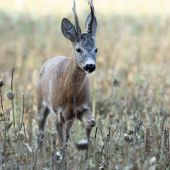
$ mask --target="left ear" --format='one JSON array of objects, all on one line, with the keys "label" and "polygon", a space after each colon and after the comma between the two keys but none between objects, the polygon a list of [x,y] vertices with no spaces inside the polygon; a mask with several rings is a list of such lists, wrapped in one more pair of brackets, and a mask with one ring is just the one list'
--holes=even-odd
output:
[{"label": "left ear", "polygon": [[94,36],[96,36],[97,26],[97,22],[96,18],[94,14],[94,8],[92,4],[90,4],[90,8],[91,12],[88,16],[86,20],[86,21],[85,25],[88,33]]}]

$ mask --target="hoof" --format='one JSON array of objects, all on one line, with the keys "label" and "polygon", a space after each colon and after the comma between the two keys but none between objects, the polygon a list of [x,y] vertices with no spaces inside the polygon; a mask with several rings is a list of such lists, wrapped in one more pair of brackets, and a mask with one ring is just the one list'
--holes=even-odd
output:
[{"label": "hoof", "polygon": [[94,127],[96,123],[94,119],[90,119],[88,122],[88,126],[93,127]]},{"label": "hoof", "polygon": [[90,141],[86,139],[83,139],[81,140],[76,143],[75,144],[76,148],[79,150],[84,150],[88,149],[88,144],[89,146]]}]

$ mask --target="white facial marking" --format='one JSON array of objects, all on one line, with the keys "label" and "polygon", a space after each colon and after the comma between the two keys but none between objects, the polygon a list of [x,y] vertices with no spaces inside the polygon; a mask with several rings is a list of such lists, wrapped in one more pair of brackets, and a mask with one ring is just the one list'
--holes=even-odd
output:
[{"label": "white facial marking", "polygon": [[91,64],[95,65],[95,61],[90,58],[88,58],[85,63],[85,67],[87,64]]}]

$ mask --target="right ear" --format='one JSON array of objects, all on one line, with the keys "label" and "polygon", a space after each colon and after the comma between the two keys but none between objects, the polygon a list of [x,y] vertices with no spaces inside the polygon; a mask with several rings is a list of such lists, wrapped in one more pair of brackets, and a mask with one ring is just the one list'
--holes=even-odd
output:
[{"label": "right ear", "polygon": [[64,18],[63,18],[61,26],[61,29],[64,36],[65,37],[70,40],[70,41],[75,42],[79,41],[79,36],[74,26],[68,19]]}]

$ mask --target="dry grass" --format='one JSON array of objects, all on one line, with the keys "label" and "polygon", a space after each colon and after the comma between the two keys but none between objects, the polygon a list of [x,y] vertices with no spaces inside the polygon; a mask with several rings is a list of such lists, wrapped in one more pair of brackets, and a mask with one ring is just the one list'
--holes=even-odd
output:
[{"label": "dry grass", "polygon": [[[66,151],[67,169],[127,169],[148,169],[152,170],[157,169],[170,169],[170,148],[169,143],[170,137],[169,133],[170,129],[170,79],[169,75],[170,71],[170,62],[169,58],[170,50],[170,18],[165,19],[153,17],[152,18],[111,16],[108,18],[103,18],[99,15],[99,29],[97,39],[99,50],[97,69],[96,73],[91,76],[91,85],[93,104],[97,121],[97,125],[92,132],[92,144],[89,150],[89,157],[87,161],[84,161],[84,152],[80,152],[75,148],[74,143],[85,136],[83,126],[76,120],[72,130],[71,137]],[[60,25],[61,18],[46,17],[42,18],[34,18],[27,16],[16,15],[12,16],[1,12],[0,17],[0,30],[1,34],[0,43],[0,77],[6,84],[0,88],[2,96],[3,110],[1,105],[0,113],[1,117],[0,128],[0,165],[1,169],[49,169],[61,167],[57,169],[66,169],[60,160],[55,159],[60,158],[53,149],[53,140],[56,135],[52,120],[54,115],[49,118],[44,145],[44,155],[39,155],[36,150],[37,122],[35,92],[35,84],[38,72],[43,62],[52,56],[61,55],[70,55],[71,47],[67,40],[65,40],[61,34]],[[11,74],[13,66],[15,68],[13,85],[13,89],[15,96],[13,100],[11,97]],[[14,128],[13,117],[15,117],[15,131]]]}]

